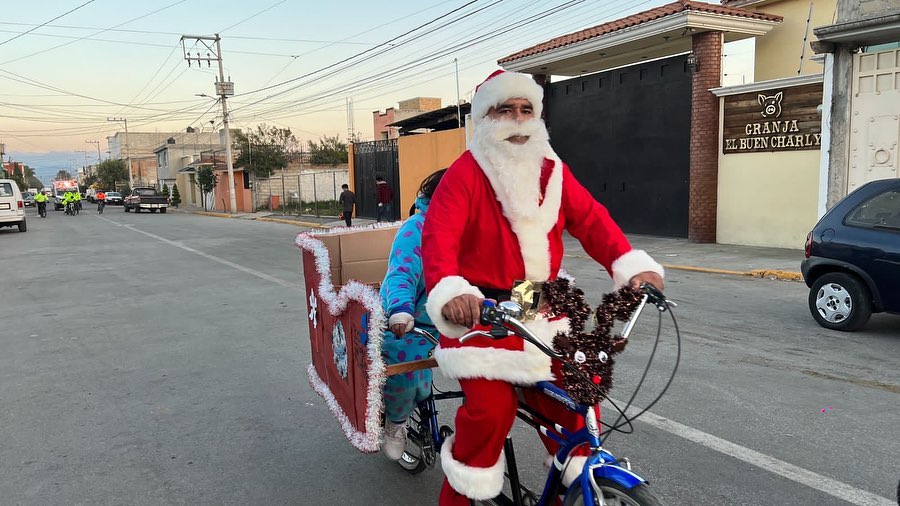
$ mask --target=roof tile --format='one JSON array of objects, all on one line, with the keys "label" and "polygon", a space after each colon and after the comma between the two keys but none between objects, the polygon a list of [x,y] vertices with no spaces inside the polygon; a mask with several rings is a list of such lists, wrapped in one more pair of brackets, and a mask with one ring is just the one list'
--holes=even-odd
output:
[{"label": "roof tile", "polygon": [[[557,37],[500,59],[497,63],[502,64],[522,58],[580,42],[667,16],[687,11],[700,12],[779,22],[784,19],[780,16],[721,5],[710,4],[689,0],[679,0],[665,5],[569,34]],[[725,4],[729,0],[722,0]]]}]

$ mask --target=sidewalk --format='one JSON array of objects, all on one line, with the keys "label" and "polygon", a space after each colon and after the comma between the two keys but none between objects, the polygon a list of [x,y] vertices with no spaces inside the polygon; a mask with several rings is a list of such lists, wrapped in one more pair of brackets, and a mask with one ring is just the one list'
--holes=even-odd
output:
[{"label": "sidewalk", "polygon": [[[636,235],[628,235],[629,240],[635,248],[644,250],[667,269],[684,270],[721,274],[748,276],[802,282],[799,265],[804,258],[804,252],[800,250],[747,246],[716,244],[702,244],[683,239]],[[565,238],[566,256],[587,258],[586,254],[577,240],[567,234]]]},{"label": "sidewalk", "polygon": [[[804,257],[802,249],[787,249],[732,245],[695,243],[685,239],[637,235],[628,235],[629,240],[635,248],[645,250],[667,269],[694,271],[716,274],[734,275],[802,282],[800,264]],[[170,208],[170,211],[218,217],[283,223],[309,228],[329,228],[345,226],[344,221],[331,217],[298,216],[267,212],[229,214],[217,211],[204,211],[198,208],[182,206],[179,210]],[[567,258],[589,258],[577,240],[566,234],[564,240]],[[372,219],[353,218],[353,226],[362,226],[374,223]]]}]

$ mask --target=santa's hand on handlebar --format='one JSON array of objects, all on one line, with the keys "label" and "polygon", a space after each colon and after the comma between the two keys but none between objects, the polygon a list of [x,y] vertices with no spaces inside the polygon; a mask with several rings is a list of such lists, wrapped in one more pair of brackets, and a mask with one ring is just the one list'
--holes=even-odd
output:
[{"label": "santa's hand on handlebar", "polygon": [[444,318],[453,323],[468,328],[472,328],[479,320],[483,298],[469,294],[465,294],[454,297],[444,305],[441,311]]},{"label": "santa's hand on handlebar", "polygon": [[634,290],[640,290],[642,284],[646,283],[652,285],[662,293],[664,290],[664,282],[662,276],[655,272],[650,271],[646,271],[637,274],[630,279],[629,284]]}]

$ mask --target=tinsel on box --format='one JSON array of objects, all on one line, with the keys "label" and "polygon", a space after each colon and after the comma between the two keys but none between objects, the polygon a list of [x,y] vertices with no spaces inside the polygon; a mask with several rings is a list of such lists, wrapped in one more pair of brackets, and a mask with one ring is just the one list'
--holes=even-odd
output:
[{"label": "tinsel on box", "polygon": [[583,291],[573,286],[568,279],[559,278],[544,285],[542,295],[546,300],[552,314],[568,315],[570,322],[570,332],[556,334],[553,343],[555,349],[564,355],[564,361],[575,367],[581,375],[568,368],[563,368],[562,376],[564,387],[571,398],[581,405],[594,405],[606,397],[613,383],[614,356],[624,348],[624,342],[610,334],[615,321],[627,321],[642,299],[642,293],[627,286],[604,296],[602,303],[594,312],[595,326],[589,333],[584,330],[591,311],[590,307],[585,301]]}]

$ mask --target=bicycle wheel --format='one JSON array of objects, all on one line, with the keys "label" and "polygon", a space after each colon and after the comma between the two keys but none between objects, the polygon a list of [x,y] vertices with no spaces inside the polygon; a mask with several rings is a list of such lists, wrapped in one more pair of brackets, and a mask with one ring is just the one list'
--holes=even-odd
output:
[{"label": "bicycle wheel", "polygon": [[[596,483],[599,490],[595,490],[595,494],[601,493],[605,504],[612,506],[658,506],[662,504],[658,498],[652,493],[646,485],[642,484],[637,485],[630,490],[609,479],[603,478],[597,478]],[[584,506],[581,487],[574,483],[575,488],[572,493],[567,496],[564,506]]]}]

